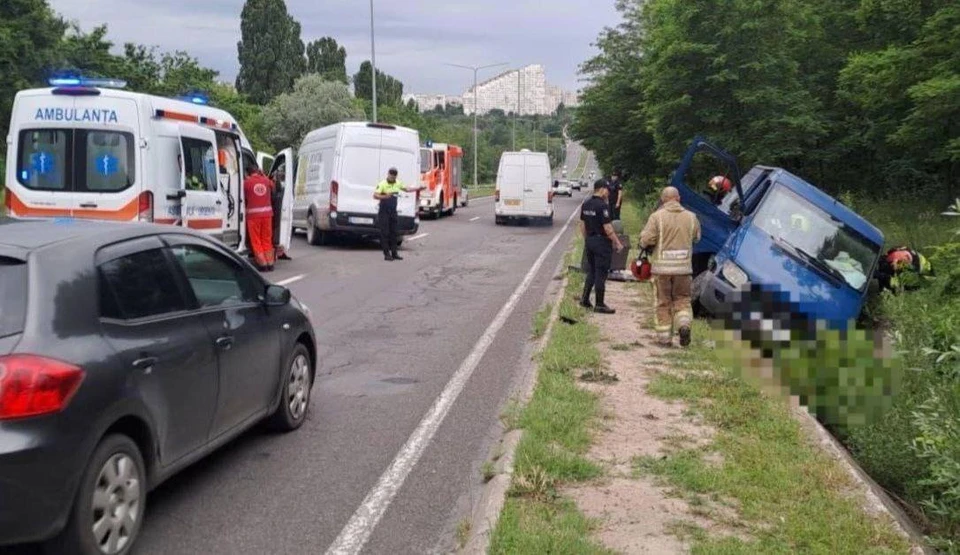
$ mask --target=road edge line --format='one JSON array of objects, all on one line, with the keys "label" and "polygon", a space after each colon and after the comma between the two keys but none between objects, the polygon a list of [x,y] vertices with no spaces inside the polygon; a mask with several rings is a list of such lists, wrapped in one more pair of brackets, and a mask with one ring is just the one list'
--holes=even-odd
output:
[{"label": "road edge line", "polygon": [[[502,454],[497,461],[497,474],[484,486],[480,501],[474,511],[470,520],[470,533],[464,545],[456,553],[467,555],[486,555],[489,549],[492,536],[504,508],[514,472],[514,461],[517,448],[524,434],[524,429],[505,430],[500,440],[496,445]],[[534,358],[544,351],[552,335],[556,322],[559,318],[560,307],[568,284],[569,272],[563,272],[567,262],[566,256],[574,242],[572,238],[552,275],[564,274],[557,291],[549,298],[553,305],[547,326],[534,351]],[[539,373],[539,365],[535,361],[528,372],[522,378],[519,395],[514,398],[522,407],[530,401],[536,386]]]},{"label": "road edge line", "polygon": [[492,344],[542,269],[544,262],[570,227],[580,210],[574,209],[562,228],[549,242],[471,350],[422,418],[420,422],[366,495],[360,505],[352,514],[336,538],[326,550],[326,555],[359,554],[370,538],[398,492],[441,426],[450,410]]}]

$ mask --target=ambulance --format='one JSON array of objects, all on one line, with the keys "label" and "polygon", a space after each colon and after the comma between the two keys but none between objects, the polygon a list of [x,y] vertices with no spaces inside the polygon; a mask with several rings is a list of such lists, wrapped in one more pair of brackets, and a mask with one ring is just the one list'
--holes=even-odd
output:
[{"label": "ambulance", "polygon": [[[5,183],[7,215],[13,218],[69,218],[156,223],[187,227],[210,234],[236,250],[245,252],[247,242],[244,218],[243,161],[258,159],[233,116],[210,105],[202,94],[170,99],[122,90],[126,84],[120,80],[72,77],[51,79],[49,88],[20,91],[15,97],[8,136]],[[281,243],[289,249],[292,220],[292,191],[286,188],[281,219]]]},{"label": "ambulance", "polygon": [[419,209],[421,213],[439,218],[446,214],[453,215],[463,199],[462,188],[462,164],[464,152],[461,148],[455,145],[427,143],[427,147],[421,148],[421,183],[425,188],[420,195]]}]

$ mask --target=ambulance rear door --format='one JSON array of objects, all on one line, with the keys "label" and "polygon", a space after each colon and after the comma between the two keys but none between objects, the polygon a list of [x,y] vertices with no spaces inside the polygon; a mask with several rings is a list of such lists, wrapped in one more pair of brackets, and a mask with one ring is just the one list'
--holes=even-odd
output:
[{"label": "ambulance rear door", "polygon": [[184,122],[179,127],[180,135],[181,207],[182,226],[221,237],[226,224],[227,208],[219,183],[216,143],[216,136],[213,130]]}]

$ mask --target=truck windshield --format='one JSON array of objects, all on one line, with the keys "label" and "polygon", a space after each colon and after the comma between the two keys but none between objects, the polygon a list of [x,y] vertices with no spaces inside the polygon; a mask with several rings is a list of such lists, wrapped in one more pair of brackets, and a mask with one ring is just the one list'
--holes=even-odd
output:
[{"label": "truck windshield", "polygon": [[79,129],[27,129],[19,132],[19,149],[17,159],[17,180],[28,189],[44,191],[75,192],[112,192],[124,190],[133,185],[135,178],[134,138],[131,133],[112,131],[99,131]]},{"label": "truck windshield", "polygon": [[782,246],[822,273],[839,278],[850,287],[861,292],[867,287],[869,275],[879,255],[880,246],[874,244],[852,229],[778,183],[769,193],[753,218],[753,224],[768,234]]}]

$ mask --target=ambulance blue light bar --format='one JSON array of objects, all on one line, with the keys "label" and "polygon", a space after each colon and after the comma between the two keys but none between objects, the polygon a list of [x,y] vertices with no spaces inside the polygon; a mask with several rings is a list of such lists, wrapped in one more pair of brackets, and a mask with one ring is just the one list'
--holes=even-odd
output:
[{"label": "ambulance blue light bar", "polygon": [[121,89],[125,88],[127,84],[125,80],[109,78],[94,78],[78,76],[71,76],[69,77],[57,77],[51,78],[47,81],[51,87],[81,87]]}]

